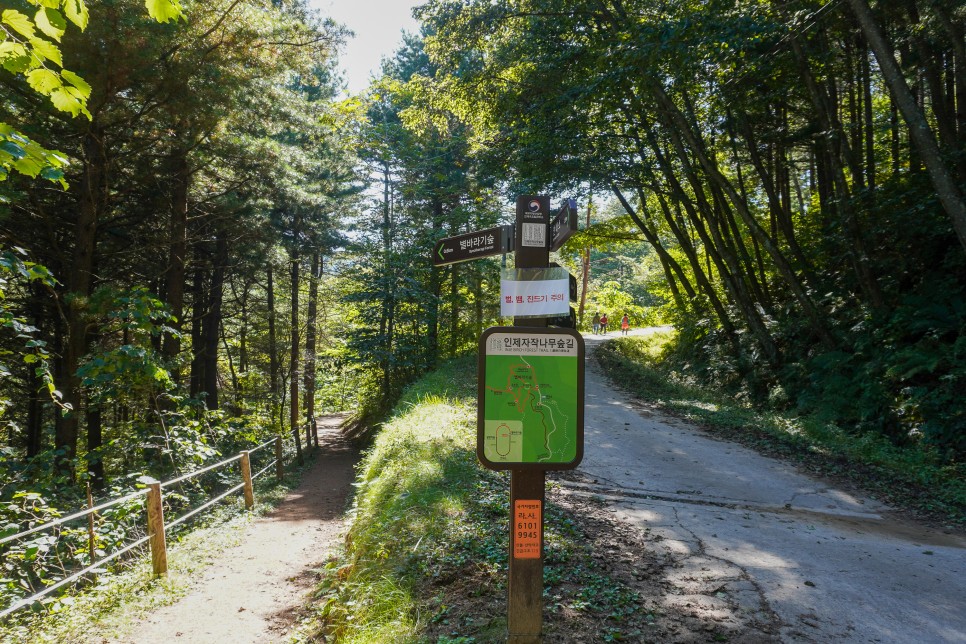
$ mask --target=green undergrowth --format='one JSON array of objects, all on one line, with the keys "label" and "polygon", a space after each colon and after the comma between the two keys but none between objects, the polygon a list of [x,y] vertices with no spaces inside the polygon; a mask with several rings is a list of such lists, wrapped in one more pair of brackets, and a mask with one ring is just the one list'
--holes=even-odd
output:
[{"label": "green undergrowth", "polygon": [[[316,622],[302,633],[305,639],[353,643],[392,642],[505,642],[509,504],[508,476],[481,469],[475,455],[476,389],[475,360],[466,358],[450,362],[413,385],[380,430],[358,470],[356,493],[345,550],[328,564],[317,594]],[[622,624],[641,602],[637,594],[593,565],[590,551],[576,522],[560,508],[549,502],[545,512],[545,600],[548,606],[547,633],[577,627],[580,620],[594,624],[591,641],[619,640]]]},{"label": "green undergrowth", "polygon": [[664,357],[675,340],[673,332],[660,332],[648,336],[620,338],[602,345],[597,350],[597,359],[611,379],[632,394],[673,414],[702,424],[714,433],[769,453],[799,461],[807,468],[822,474],[846,477],[880,498],[925,517],[949,525],[966,526],[966,467],[961,463],[944,462],[927,448],[917,445],[897,447],[882,436],[871,432],[859,433],[823,419],[820,414],[798,414],[770,409],[756,409],[709,385],[695,382]]},{"label": "green undergrowth", "polygon": [[100,641],[106,632],[118,638],[134,628],[142,618],[158,608],[175,603],[190,591],[193,581],[225,551],[240,543],[244,530],[250,522],[274,509],[299,482],[314,460],[310,454],[303,466],[290,466],[282,481],[277,483],[272,471],[255,482],[255,506],[252,512],[246,512],[240,494],[214,506],[186,528],[167,537],[168,577],[152,578],[150,557],[146,549],[140,555],[107,574],[100,575],[93,583],[58,599],[41,611],[33,611],[28,607],[12,615],[0,627],[0,644],[39,643],[73,643]]}]

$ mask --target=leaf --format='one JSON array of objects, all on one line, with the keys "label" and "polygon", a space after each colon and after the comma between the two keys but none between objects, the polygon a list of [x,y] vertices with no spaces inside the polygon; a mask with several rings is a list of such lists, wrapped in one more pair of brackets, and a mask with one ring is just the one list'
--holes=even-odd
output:
[{"label": "leaf", "polygon": [[90,120],[91,116],[87,109],[84,98],[76,88],[61,86],[50,93],[51,100],[55,107],[61,111],[68,112],[75,116],[81,113],[86,115]]},{"label": "leaf", "polygon": [[75,73],[68,70],[62,70],[61,73],[62,78],[67,81],[73,86],[82,92],[85,98],[89,98],[91,91],[91,87],[82,77]]},{"label": "leaf", "polygon": [[12,164],[12,167],[22,174],[26,175],[32,178],[36,178],[44,166],[36,159],[32,157],[25,157]]},{"label": "leaf", "polygon": [[[36,91],[42,94],[49,95],[55,90],[59,88],[63,85],[59,75],[52,71],[44,68],[40,68],[31,71],[26,74],[26,78],[29,85]],[[62,110],[66,112],[72,110]]]},{"label": "leaf", "polygon": [[19,33],[28,39],[35,37],[35,28],[33,23],[28,16],[18,11],[12,9],[8,9],[3,11],[1,20],[15,31]]},{"label": "leaf", "polygon": [[183,12],[180,4],[180,0],[145,0],[145,5],[150,16],[159,22],[165,23],[183,17]]},{"label": "leaf", "polygon": [[0,149],[14,157],[16,161],[26,156],[26,151],[19,145],[11,141],[5,141],[0,144]]},{"label": "leaf", "polygon": [[55,41],[60,42],[61,38],[65,32],[67,23],[64,17],[57,9],[51,8],[41,8],[37,13],[34,20],[37,28],[46,35]]},{"label": "leaf", "polygon": [[67,19],[79,27],[82,31],[86,29],[89,18],[89,12],[83,0],[64,0],[63,8]]},{"label": "leaf", "polygon": [[33,48],[34,53],[46,59],[54,62],[59,66],[63,66],[61,51],[58,47],[49,41],[36,37],[30,39],[30,43]]},{"label": "leaf", "polygon": [[63,171],[59,169],[51,167],[45,167],[41,172],[41,177],[48,180],[56,182],[63,182],[65,176]]},{"label": "leaf", "polygon": [[22,73],[30,69],[31,57],[27,55],[17,57],[10,57],[3,60],[3,67],[10,72],[16,74]]},{"label": "leaf", "polygon": [[26,49],[22,44],[11,40],[6,40],[0,44],[0,60],[24,56],[27,54]]}]

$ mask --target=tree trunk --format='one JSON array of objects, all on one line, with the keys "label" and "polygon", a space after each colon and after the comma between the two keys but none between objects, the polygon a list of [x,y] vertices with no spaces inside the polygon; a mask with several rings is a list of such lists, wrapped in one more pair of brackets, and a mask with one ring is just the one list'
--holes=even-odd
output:
[{"label": "tree trunk", "polygon": [[[683,206],[694,224],[695,229],[706,246],[706,257],[709,263],[707,272],[703,269],[695,245],[683,225],[676,221],[660,192],[656,191],[665,219],[687,256],[699,288],[709,301],[732,346],[735,356],[741,355],[734,324],[711,283],[713,276],[710,267],[711,256],[709,240],[698,215],[688,198],[667,156],[662,149],[654,132],[650,127],[645,127],[644,131],[652,151],[677,203]],[[637,144],[643,158],[643,143],[637,139]]]},{"label": "tree trunk", "polygon": [[306,417],[306,443],[308,447],[314,442],[315,447],[319,447],[318,440],[317,421],[315,411],[316,369],[318,315],[318,291],[321,274],[321,253],[319,249],[315,249],[313,253],[310,278],[309,284],[305,357],[304,392],[304,405]]},{"label": "tree trunk", "polygon": [[395,278],[392,259],[393,239],[392,213],[390,197],[391,181],[390,170],[388,162],[383,162],[383,183],[384,192],[382,232],[383,274],[383,299],[380,314],[380,336],[384,342],[380,364],[382,375],[382,390],[384,402],[388,403],[392,396],[393,368],[395,289]]},{"label": "tree trunk", "polygon": [[[427,343],[428,364],[431,369],[439,362],[439,337],[440,305],[442,298],[442,277],[441,268],[434,264],[430,270],[430,298],[426,305]],[[441,199],[435,198],[432,204],[433,215],[431,220],[435,239],[441,235],[443,223],[443,205]]]},{"label": "tree trunk", "polygon": [[726,178],[720,171],[703,143],[667,94],[658,80],[650,79],[650,87],[670,122],[672,138],[680,136],[685,139],[712,182],[728,196],[741,218],[751,233],[756,236],[771,258],[795,298],[802,307],[813,331],[826,345],[833,346],[835,342],[826,326],[824,317],[808,295],[804,287],[785,256],[762,228]]},{"label": "tree trunk", "polygon": [[106,199],[108,176],[108,162],[103,128],[93,125],[83,138],[83,174],[78,192],[79,204],[74,233],[74,251],[68,278],[67,319],[67,339],[62,369],[63,379],[61,386],[64,403],[70,406],[69,414],[59,416],[55,431],[55,448],[61,451],[57,464],[58,469],[73,476],[73,460],[77,454],[81,401],[81,380],[77,373],[80,361],[87,349],[87,325],[85,315],[92,282],[98,218]]},{"label": "tree trunk", "polygon": [[189,395],[197,397],[204,389],[205,376],[204,371],[206,363],[205,356],[206,351],[204,321],[205,323],[207,299],[205,288],[205,276],[209,269],[208,263],[202,255],[202,249],[200,243],[196,247],[192,288],[192,310],[190,323],[191,333],[191,358],[189,378]]},{"label": "tree trunk", "polygon": [[279,427],[283,426],[281,409],[279,405],[279,362],[276,325],[276,317],[273,268],[270,258],[267,264],[267,277],[268,339],[268,347],[270,363],[269,384],[269,390],[271,405],[271,417],[274,421],[277,414]]},{"label": "tree trunk", "polygon": [[[841,147],[846,143],[842,140],[841,131],[832,112],[834,103],[816,80],[809,67],[807,57],[797,38],[791,37],[791,45],[806,83],[810,98],[823,131],[832,134],[818,141],[821,175],[820,185],[827,192],[821,208],[825,212],[835,211],[839,213],[850,242],[847,246],[846,251],[861,290],[874,309],[885,309],[885,304],[878,281],[870,265],[865,235],[849,200],[851,193],[841,161]],[[837,196],[834,209],[829,191]]]},{"label": "tree trunk", "polygon": [[[582,325],[584,317],[587,294],[589,282],[590,268],[590,259],[591,247],[589,246],[582,251],[582,282],[578,313],[577,316],[579,325]],[[586,216],[585,230],[589,230],[591,223],[592,198],[593,194],[591,190],[588,200]]]},{"label": "tree trunk", "polygon": [[459,318],[460,311],[459,302],[459,265],[454,263],[451,267],[450,298],[451,308],[448,355],[451,357],[455,356],[458,346],[458,340]]},{"label": "tree trunk", "polygon": [[300,258],[297,244],[299,227],[297,221],[294,227],[296,241],[290,253],[291,279],[291,333],[289,382],[290,392],[289,396],[290,416],[290,426],[295,441],[298,464],[304,464],[299,426],[299,369],[300,365],[299,316]]},{"label": "tree trunk", "polygon": [[240,401],[242,401],[242,394],[238,377],[231,350],[228,344],[226,335],[224,325],[220,325],[220,337],[222,346],[228,363],[228,367],[232,385],[232,410],[233,416],[237,417],[241,414],[240,405]]},{"label": "tree trunk", "polygon": [[101,449],[103,445],[103,417],[101,405],[89,397],[86,402],[86,410],[87,460],[87,468],[91,485],[95,490],[103,490],[106,485],[105,471]]},{"label": "tree trunk", "polygon": [[[172,175],[171,209],[169,227],[169,250],[168,263],[165,273],[166,294],[165,299],[174,320],[171,327],[180,332],[183,327],[184,305],[184,289],[186,278],[188,199],[191,176],[187,149],[176,150],[171,159]],[[163,341],[163,354],[173,366],[181,349],[181,343],[177,334],[165,333]],[[171,373],[177,382],[180,376],[176,370]]]},{"label": "tree trunk", "polygon": [[239,334],[239,369],[241,373],[247,373],[249,364],[248,355],[248,344],[247,340],[249,325],[248,297],[249,298],[251,283],[246,281],[242,295],[241,302],[241,326]]},{"label": "tree trunk", "polygon": [[215,252],[213,260],[214,265],[208,295],[208,303],[204,325],[204,348],[203,389],[206,394],[206,404],[209,410],[219,409],[218,362],[220,329],[222,321],[222,308],[225,272],[228,261],[228,250],[227,233],[220,229],[216,232]]}]

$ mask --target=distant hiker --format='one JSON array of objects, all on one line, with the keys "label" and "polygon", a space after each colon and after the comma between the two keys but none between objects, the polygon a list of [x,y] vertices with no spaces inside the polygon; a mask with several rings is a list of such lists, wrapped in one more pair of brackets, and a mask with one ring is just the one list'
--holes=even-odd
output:
[{"label": "distant hiker", "polygon": [[621,320],[621,331],[623,335],[627,335],[629,328],[629,319],[627,314],[625,313]]},{"label": "distant hiker", "polygon": [[593,326],[593,333],[598,334],[600,329],[601,317],[599,312],[595,312],[592,322]]},{"label": "distant hiker", "polygon": [[600,334],[606,335],[608,320],[606,313],[601,316],[599,321],[600,329]]}]

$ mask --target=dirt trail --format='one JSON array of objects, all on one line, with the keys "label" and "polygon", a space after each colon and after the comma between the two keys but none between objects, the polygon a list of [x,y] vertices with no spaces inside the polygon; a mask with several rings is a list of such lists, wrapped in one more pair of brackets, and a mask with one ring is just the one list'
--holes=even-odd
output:
[{"label": "dirt trail", "polygon": [[322,565],[342,534],[343,516],[354,475],[353,468],[359,453],[345,442],[338,430],[341,416],[320,417],[319,435],[321,453],[296,490],[292,491],[277,509],[248,526],[240,544],[224,552],[193,585],[193,590],[178,602],[154,612],[132,633],[118,639],[102,641],[120,644],[156,644],[176,642],[180,644],[259,643],[284,641],[305,601],[303,596],[311,590],[316,577],[312,571]]}]

